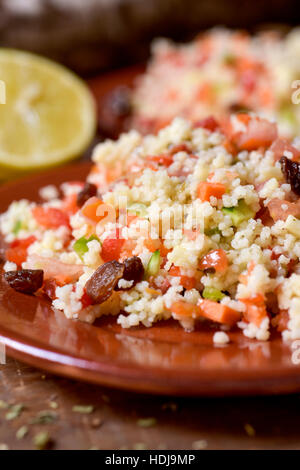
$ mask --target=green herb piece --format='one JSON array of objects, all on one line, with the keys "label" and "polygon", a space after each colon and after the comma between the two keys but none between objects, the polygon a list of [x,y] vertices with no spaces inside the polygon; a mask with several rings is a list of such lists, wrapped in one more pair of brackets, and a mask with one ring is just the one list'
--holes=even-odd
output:
[{"label": "green herb piece", "polygon": [[11,406],[5,416],[5,419],[9,421],[15,419],[20,416],[20,415],[24,408],[24,405],[22,404],[17,404]]},{"label": "green herb piece", "polygon": [[152,255],[149,261],[145,271],[145,275],[146,279],[150,277],[151,276],[155,276],[158,274],[160,267],[161,259],[159,250],[156,250]]},{"label": "green herb piece", "polygon": [[1,400],[0,401],[0,409],[7,409],[9,406],[5,401]]},{"label": "green herb piece", "polygon": [[16,433],[16,437],[18,440],[22,440],[28,433],[28,431],[29,431],[27,426],[25,425],[23,426],[22,426],[18,429]]},{"label": "green herb piece", "polygon": [[243,199],[239,200],[239,201],[237,206],[228,208],[223,206],[222,211],[225,215],[229,215],[231,217],[232,223],[235,227],[239,226],[242,222],[254,217],[255,213],[245,202]]},{"label": "green herb piece", "polygon": [[33,441],[36,448],[40,450],[43,450],[49,447],[51,442],[50,436],[48,432],[46,431],[42,431],[37,434],[34,437]]},{"label": "green herb piece", "polygon": [[98,237],[94,235],[93,235],[88,238],[82,237],[75,242],[73,246],[73,249],[82,260],[84,256],[84,254],[88,252],[88,243],[94,240],[98,241],[100,244],[100,241]]},{"label": "green herb piece", "polygon": [[209,286],[205,287],[202,293],[202,297],[206,299],[209,299],[214,301],[218,301],[222,300],[225,296],[220,290],[213,287],[207,287]]},{"label": "green herb piece", "polygon": [[156,418],[152,417],[148,417],[150,418],[143,418],[138,420],[137,422],[138,426],[146,428],[155,426],[157,423],[157,422]]},{"label": "green herb piece", "polygon": [[12,231],[14,235],[18,235],[18,234],[22,227],[22,222],[19,220],[17,220]]},{"label": "green herb piece", "polygon": [[76,405],[72,407],[72,411],[77,413],[86,414],[90,414],[94,411],[94,407],[91,405]]},{"label": "green herb piece", "polygon": [[54,422],[57,418],[57,414],[52,411],[44,410],[46,411],[43,411],[39,412],[37,416],[31,420],[31,424],[49,424]]}]

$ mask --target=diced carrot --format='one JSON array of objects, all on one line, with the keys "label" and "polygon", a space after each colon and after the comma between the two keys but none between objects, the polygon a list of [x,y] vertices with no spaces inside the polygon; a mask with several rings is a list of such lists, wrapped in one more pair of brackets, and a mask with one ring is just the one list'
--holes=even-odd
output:
[{"label": "diced carrot", "polygon": [[240,313],[233,309],[232,309],[226,305],[207,299],[203,299],[199,305],[200,311],[202,316],[212,321],[223,324],[233,325],[240,320]]},{"label": "diced carrot", "polygon": [[202,202],[206,201],[210,201],[210,197],[212,196],[218,199],[222,197],[226,190],[225,184],[219,183],[206,182],[202,182],[198,185],[197,189],[197,193]]},{"label": "diced carrot", "polygon": [[27,256],[27,251],[29,246],[36,241],[36,237],[32,236],[30,236],[29,238],[16,240],[11,243],[5,254],[7,260],[14,263],[18,266],[21,266],[24,261],[25,263]]},{"label": "diced carrot", "polygon": [[258,326],[260,325],[262,320],[267,316],[267,312],[265,302],[264,296],[262,294],[258,294],[254,296],[249,298],[244,298],[238,299],[246,306],[246,310],[243,314],[245,320]]},{"label": "diced carrot", "polygon": [[37,206],[32,209],[32,213],[38,224],[46,228],[58,228],[62,226],[70,227],[69,220],[69,215],[61,210],[53,207],[47,207]]},{"label": "diced carrot", "polygon": [[94,222],[98,223],[101,219],[97,214],[97,210],[100,205],[103,204],[103,201],[95,197],[93,197],[82,207],[81,211],[84,216]]},{"label": "diced carrot", "polygon": [[196,318],[200,316],[201,316],[200,308],[196,305],[191,304],[184,301],[175,301],[171,306],[171,312],[181,317],[191,317]]},{"label": "diced carrot", "polygon": [[216,249],[218,250],[213,250],[203,257],[199,264],[199,269],[203,270],[211,268],[215,269],[216,272],[223,273],[227,270],[228,266],[228,259],[226,254],[224,250],[222,249]]},{"label": "diced carrot", "polygon": [[144,242],[145,247],[152,253],[158,250],[160,251],[160,255],[163,257],[167,256],[170,250],[165,247],[162,240],[160,239],[146,239]]}]

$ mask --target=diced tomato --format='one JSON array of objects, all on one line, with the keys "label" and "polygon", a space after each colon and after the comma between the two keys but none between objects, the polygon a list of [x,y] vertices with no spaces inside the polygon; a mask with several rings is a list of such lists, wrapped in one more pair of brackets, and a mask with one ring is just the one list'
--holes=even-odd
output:
[{"label": "diced tomato", "polygon": [[62,226],[70,227],[68,214],[59,209],[51,207],[46,207],[38,206],[33,208],[32,212],[34,217],[38,223],[40,225],[46,228],[51,229],[56,229]]},{"label": "diced tomato", "polygon": [[234,137],[234,141],[237,145],[240,150],[246,150],[248,151],[255,150],[261,147],[268,148],[277,137],[277,128],[276,124],[263,119],[257,118],[252,118],[248,123],[246,132],[240,132]]},{"label": "diced tomato", "polygon": [[278,161],[283,155],[285,151],[291,152],[293,156],[292,159],[294,161],[299,161],[300,157],[300,151],[289,143],[287,140],[277,138],[272,144],[270,148],[270,150],[274,153],[274,157],[275,161]]},{"label": "diced tomato", "polygon": [[173,162],[173,155],[166,154],[162,154],[160,155],[148,156],[147,159],[148,161],[153,162],[159,165],[166,166],[164,167],[169,167]]},{"label": "diced tomato", "polygon": [[92,304],[92,301],[88,294],[87,294],[85,290],[81,298],[82,308],[84,309],[88,307]]},{"label": "diced tomato", "polygon": [[244,298],[238,299],[246,306],[246,310],[243,314],[246,321],[250,323],[254,323],[256,326],[260,325],[262,320],[267,316],[267,312],[265,302],[264,296],[262,294],[258,294],[254,296],[249,298]]},{"label": "diced tomato", "polygon": [[54,280],[60,286],[70,283],[76,282],[83,273],[83,266],[81,265],[71,264],[65,263],[53,258],[49,258],[40,256],[35,254],[29,255],[26,262],[28,266],[28,269],[42,269],[44,272],[44,280],[49,280],[47,279]]},{"label": "diced tomato", "polygon": [[208,103],[212,104],[215,102],[216,94],[214,88],[211,83],[207,82],[200,85],[195,97],[196,99],[197,100]]},{"label": "diced tomato", "polygon": [[27,256],[27,251],[29,246],[36,241],[36,237],[32,236],[29,237],[25,239],[19,239],[12,242],[9,247],[6,251],[6,259],[11,262],[15,263],[17,266],[21,266],[24,261],[25,263]]},{"label": "diced tomato", "polygon": [[203,257],[199,264],[199,269],[203,270],[211,268],[215,269],[215,271],[219,273],[223,273],[227,270],[228,266],[228,261],[227,256],[224,250],[222,249],[216,249],[218,250],[213,250]]},{"label": "diced tomato", "polygon": [[125,241],[125,239],[120,238],[120,233],[118,229],[116,232],[116,236],[112,237],[108,237],[103,241],[102,246],[101,256],[104,262],[106,262],[120,259],[121,252]]},{"label": "diced tomato", "polygon": [[219,126],[218,122],[217,122],[213,116],[209,116],[209,117],[202,119],[194,123],[194,128],[204,128],[212,132],[214,132]]},{"label": "diced tomato", "polygon": [[78,194],[74,193],[67,196],[63,199],[63,210],[68,213],[70,214],[74,214],[78,211],[77,200],[77,195]]},{"label": "diced tomato", "polygon": [[199,305],[201,315],[206,318],[212,321],[223,324],[227,324],[231,326],[238,322],[240,319],[240,314],[237,310],[232,309],[226,305],[207,299],[203,299]]},{"label": "diced tomato", "polygon": [[196,284],[196,279],[193,277],[191,277],[184,275],[181,274],[181,271],[179,267],[172,265],[168,273],[170,274],[168,275],[180,277],[180,282],[183,287],[188,290],[195,288]]},{"label": "diced tomato", "polygon": [[210,201],[210,197],[212,196],[218,199],[222,198],[223,194],[226,192],[226,188],[224,184],[220,183],[204,182],[200,182],[197,188],[197,194],[201,201]]},{"label": "diced tomato", "polygon": [[287,201],[276,198],[272,199],[271,199],[267,205],[270,215],[274,221],[281,220],[285,221],[289,215],[291,215],[297,218],[300,217],[300,204]]}]

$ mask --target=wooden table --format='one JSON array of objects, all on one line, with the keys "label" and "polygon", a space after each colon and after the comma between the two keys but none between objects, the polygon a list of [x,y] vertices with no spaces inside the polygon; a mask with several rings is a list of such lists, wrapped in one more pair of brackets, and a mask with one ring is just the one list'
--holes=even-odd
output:
[{"label": "wooden table", "polygon": [[[0,448],[19,449],[34,449],[33,437],[41,431],[47,431],[53,440],[52,449],[132,449],[136,448],[159,449],[191,449],[196,448],[219,449],[300,449],[300,398],[297,394],[293,396],[219,399],[190,399],[141,395],[103,388],[48,375],[9,358],[7,364],[0,366],[0,399],[10,404],[24,404],[24,409],[20,415],[10,421],[6,420],[7,410],[0,408]],[[48,424],[29,424],[43,410],[50,410],[57,415],[57,420]],[[91,414],[75,413],[73,407],[79,405],[91,405],[95,408]],[[16,439],[16,431],[25,424],[28,428],[28,434],[22,439]],[[54,402],[58,406],[54,411],[50,406]],[[156,418],[146,421],[138,422],[142,418]],[[153,424],[147,428],[144,424]]]}]

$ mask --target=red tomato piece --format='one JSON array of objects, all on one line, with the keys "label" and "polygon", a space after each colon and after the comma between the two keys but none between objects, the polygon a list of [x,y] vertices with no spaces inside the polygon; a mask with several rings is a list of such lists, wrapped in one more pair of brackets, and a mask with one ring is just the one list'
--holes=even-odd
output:
[{"label": "red tomato piece", "polygon": [[38,206],[33,209],[33,215],[37,222],[42,226],[49,229],[56,229],[62,226],[66,226],[69,227],[69,217],[66,213],[61,210],[56,208]]},{"label": "red tomato piece", "polygon": [[20,267],[24,261],[25,263],[27,256],[27,251],[29,246],[36,241],[36,237],[32,236],[30,236],[29,238],[16,240],[11,243],[9,247],[6,251],[6,258],[7,260],[16,264]]},{"label": "red tomato piece", "polygon": [[202,258],[202,259],[199,265],[199,269],[203,270],[213,268],[217,272],[222,273],[226,271],[228,267],[228,261],[227,256],[224,250],[220,249],[218,249],[210,252]]}]

